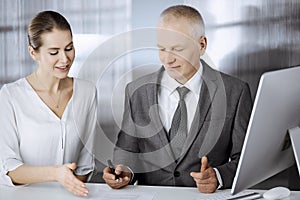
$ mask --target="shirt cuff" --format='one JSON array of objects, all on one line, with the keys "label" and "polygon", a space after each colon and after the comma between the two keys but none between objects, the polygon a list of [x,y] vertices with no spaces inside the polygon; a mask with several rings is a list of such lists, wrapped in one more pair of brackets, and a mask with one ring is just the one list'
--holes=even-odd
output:
[{"label": "shirt cuff", "polygon": [[130,172],[131,174],[131,179],[129,183],[131,184],[134,179],[134,173],[130,167],[126,166]]},{"label": "shirt cuff", "polygon": [[9,171],[12,171],[24,164],[20,161],[15,159],[9,159],[5,164],[0,170],[0,185],[3,185],[15,187],[21,187],[27,184],[21,185],[16,185],[12,182],[11,178],[7,175]]},{"label": "shirt cuff", "polygon": [[223,187],[223,182],[220,174],[217,168],[213,168],[216,174],[219,185],[218,185],[217,189],[219,189]]},{"label": "shirt cuff", "polygon": [[0,178],[0,185],[4,185],[6,186],[18,188],[19,187],[23,187],[29,184],[16,185],[12,182],[11,178],[7,175],[1,175]]}]

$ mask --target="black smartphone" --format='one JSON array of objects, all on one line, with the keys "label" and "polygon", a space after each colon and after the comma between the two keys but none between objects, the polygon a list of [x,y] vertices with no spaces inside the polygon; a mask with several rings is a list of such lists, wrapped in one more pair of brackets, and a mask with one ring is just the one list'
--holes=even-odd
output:
[{"label": "black smartphone", "polygon": [[115,173],[115,169],[113,164],[111,160],[107,160],[108,164],[108,166],[110,169],[111,173],[115,175],[115,179],[117,180],[120,178],[118,177],[120,176]]}]

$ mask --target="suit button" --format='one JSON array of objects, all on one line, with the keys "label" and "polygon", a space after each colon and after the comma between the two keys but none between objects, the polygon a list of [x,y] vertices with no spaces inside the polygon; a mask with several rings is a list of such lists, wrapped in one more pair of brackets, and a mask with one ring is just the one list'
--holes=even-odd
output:
[{"label": "suit button", "polygon": [[174,174],[175,177],[179,177],[180,176],[180,172],[179,171],[175,171]]}]

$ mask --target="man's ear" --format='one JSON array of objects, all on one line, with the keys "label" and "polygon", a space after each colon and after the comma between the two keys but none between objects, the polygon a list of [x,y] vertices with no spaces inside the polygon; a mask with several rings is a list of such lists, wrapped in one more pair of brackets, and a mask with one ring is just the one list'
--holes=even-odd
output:
[{"label": "man's ear", "polygon": [[201,36],[199,40],[198,39],[199,46],[200,44],[200,50],[202,56],[205,52],[207,45],[207,38],[205,36]]},{"label": "man's ear", "polygon": [[38,55],[36,51],[37,50],[33,50],[35,49],[31,46],[28,46],[28,51],[33,60],[38,61],[39,59],[38,60]]}]

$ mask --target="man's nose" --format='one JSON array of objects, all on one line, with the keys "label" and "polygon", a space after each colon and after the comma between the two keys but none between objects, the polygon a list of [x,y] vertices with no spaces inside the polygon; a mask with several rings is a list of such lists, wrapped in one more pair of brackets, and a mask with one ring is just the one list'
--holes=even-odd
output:
[{"label": "man's nose", "polygon": [[166,63],[172,63],[176,60],[175,57],[172,52],[168,51],[166,51],[165,54],[165,58],[164,58]]}]

